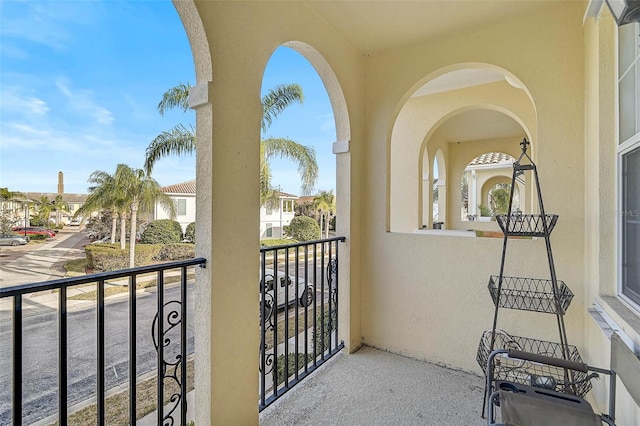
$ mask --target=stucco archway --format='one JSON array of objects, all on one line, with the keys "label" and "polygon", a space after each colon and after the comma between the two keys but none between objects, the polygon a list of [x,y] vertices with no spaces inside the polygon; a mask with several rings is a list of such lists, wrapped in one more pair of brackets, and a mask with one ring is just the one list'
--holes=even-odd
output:
[{"label": "stucco archway", "polygon": [[[460,180],[452,174],[450,144],[479,140],[497,139],[511,137],[515,148],[521,138],[535,139],[537,125],[535,107],[529,92],[519,80],[506,70],[487,64],[470,63],[453,65],[433,72],[412,87],[413,92],[406,95],[405,102],[398,110],[390,138],[389,199],[389,232],[412,232],[421,227],[425,217],[425,209],[428,204],[425,200],[425,164],[431,164],[434,158],[424,158],[426,152],[435,153],[438,149],[442,151],[447,170],[444,183]],[[500,118],[500,123],[507,123],[508,129],[478,131],[474,116],[483,117],[492,114],[491,119]],[[457,123],[466,123],[470,130],[469,135],[447,129],[447,125],[462,116],[466,119]],[[473,84],[466,82],[467,74],[462,74],[449,78],[450,73],[463,73],[468,71],[473,75],[478,72],[477,81]],[[439,220],[453,224],[451,215],[455,208],[449,205],[446,209],[448,217]],[[456,198],[450,185],[447,198],[451,203]]]}]

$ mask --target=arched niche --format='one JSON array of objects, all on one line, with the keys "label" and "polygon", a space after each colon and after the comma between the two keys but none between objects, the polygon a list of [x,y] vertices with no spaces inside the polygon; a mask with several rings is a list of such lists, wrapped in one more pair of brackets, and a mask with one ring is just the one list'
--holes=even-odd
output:
[{"label": "arched niche", "polygon": [[[502,139],[509,140],[515,150],[519,149],[518,143],[524,137],[535,141],[536,129],[535,106],[528,91],[515,76],[503,69],[487,64],[467,63],[444,68],[427,76],[412,87],[413,92],[407,94],[395,118],[389,141],[389,215],[388,222],[390,232],[411,232],[423,226],[431,216],[425,185],[431,185],[431,171],[436,152],[440,151],[446,174],[439,173],[439,179],[443,179],[446,188],[444,209],[446,218],[439,213],[439,219],[447,229],[456,229],[462,226],[455,212],[459,212],[459,206],[455,206],[456,191],[460,191],[458,185],[446,185],[447,182],[459,182],[463,167],[459,170],[460,155],[466,155],[459,149],[452,148],[452,144]],[[448,125],[463,116],[471,129],[474,115],[479,117],[488,111],[503,120],[509,121],[515,130],[505,134],[499,132],[491,133],[491,126],[476,135],[466,136],[464,140],[457,140]],[[470,76],[466,71],[480,73],[475,83],[460,81]],[[447,78],[453,72],[453,78]]]}]

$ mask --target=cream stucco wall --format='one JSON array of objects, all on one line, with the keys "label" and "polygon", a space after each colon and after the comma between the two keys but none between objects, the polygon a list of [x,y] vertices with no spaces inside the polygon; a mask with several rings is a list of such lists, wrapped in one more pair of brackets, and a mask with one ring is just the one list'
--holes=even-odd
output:
[{"label": "cream stucco wall", "polygon": [[[584,300],[583,245],[584,154],[582,145],[584,116],[582,6],[578,3],[562,2],[542,12],[476,29],[451,37],[371,56],[367,59],[365,92],[367,144],[364,179],[365,183],[364,210],[368,212],[364,233],[363,292],[363,334],[365,343],[386,349],[478,372],[475,355],[481,331],[491,327],[492,305],[485,285],[489,276],[498,272],[501,249],[501,240],[390,233],[384,198],[377,195],[391,177],[380,172],[385,170],[395,178],[393,153],[396,131],[405,112],[402,108],[412,91],[427,76],[452,65],[472,62],[492,65],[510,72],[528,88],[535,107],[535,116],[521,114],[536,127],[530,129],[547,211],[559,214],[560,219],[552,237],[557,274],[577,293],[574,302],[578,307],[570,310],[566,317],[570,342],[582,346],[583,319],[580,307]],[[509,260],[511,271],[519,276],[548,277],[548,269],[542,240],[510,242]],[[520,312],[503,312],[499,322],[511,331],[558,340],[555,319],[540,314],[530,317]],[[447,180],[465,167],[471,157],[456,169],[456,164],[449,164]],[[413,183],[406,192],[417,194],[417,173],[411,173]],[[391,210],[395,212],[396,195],[391,185]],[[416,227],[416,202],[410,212]],[[448,213],[448,218],[456,213],[455,205]],[[450,144],[448,156],[454,158]],[[425,131],[415,139],[423,140]],[[454,202],[449,189],[448,200]]]},{"label": "cream stucco wall", "polygon": [[361,55],[328,25],[317,19],[307,6],[300,2],[207,2],[175,1],[194,51],[196,71],[196,100],[197,150],[198,231],[197,255],[208,258],[207,269],[198,275],[196,312],[197,424],[257,424],[258,356],[258,325],[256,315],[258,296],[255,285],[255,275],[258,268],[258,220],[259,202],[258,185],[260,124],[261,120],[260,91],[263,71],[270,56],[279,45],[286,44],[297,49],[316,67],[328,90],[336,118],[337,203],[338,214],[351,220],[339,221],[338,232],[347,237],[346,247],[340,251],[348,256],[340,265],[341,297],[340,326],[347,349],[358,347],[361,343],[359,290],[362,165],[352,162],[352,157],[362,158],[362,92],[363,60]]},{"label": "cream stucco wall", "polygon": [[[438,146],[447,162],[457,154],[460,159],[447,164],[447,198],[453,201],[451,179],[471,160],[437,137],[437,126],[443,120],[465,108],[491,106],[514,114],[533,143],[533,155],[538,166],[546,211],[561,216],[551,238],[557,275],[576,295],[565,319],[569,341],[597,362],[608,350],[595,348],[604,342],[586,309],[593,296],[615,293],[612,233],[615,222],[602,214],[611,204],[610,186],[615,178],[615,155],[601,142],[613,135],[613,119],[606,108],[615,109],[609,47],[611,35],[592,22],[583,30],[583,2],[554,2],[527,15],[462,29],[457,34],[365,56],[302,2],[194,2],[175,1],[192,43],[200,102],[194,102],[197,113],[198,235],[197,254],[208,258],[207,268],[198,275],[196,302],[196,409],[196,424],[257,424],[258,366],[255,276],[257,257],[258,178],[260,123],[260,89],[262,73],[273,50],[284,43],[298,49],[315,65],[327,87],[336,115],[337,204],[340,217],[337,233],[348,238],[340,258],[340,330],[348,351],[364,344],[478,373],[475,355],[482,331],[491,327],[493,308],[486,286],[489,276],[498,272],[502,240],[391,232],[417,229],[421,221],[421,191],[423,156],[426,145],[430,164]],[[442,109],[432,116],[416,118],[414,105],[428,100],[408,96],[428,80],[463,64],[480,64],[509,74],[527,89],[518,96],[499,97],[495,106],[495,93],[511,88],[496,86],[487,102],[460,101],[467,93],[438,99]],[[518,276],[549,277],[543,239],[510,241],[505,273]],[[554,316],[516,311],[501,311],[498,324],[513,334],[549,340],[558,340]],[[625,408],[624,420],[636,420],[634,408]],[[456,215],[456,207],[448,209],[447,216]]]},{"label": "cream stucco wall", "polygon": [[[512,149],[518,158],[519,149],[518,142],[526,135],[530,140],[536,131],[536,122],[535,109],[527,93],[510,85],[505,81],[424,96],[409,98],[399,111],[393,127],[389,151],[389,176],[390,194],[389,198],[390,222],[389,229],[393,232],[412,232],[422,226],[423,192],[420,187],[423,174],[430,171],[422,169],[425,162],[431,165],[438,149],[442,149],[447,164],[457,160],[448,145],[460,145],[455,141],[447,140],[438,132],[438,128],[449,119],[463,112],[474,110],[488,109],[501,112],[513,118],[524,127],[522,135],[510,139]],[[448,165],[446,174],[448,207],[444,218],[446,229],[460,229],[459,208],[456,213],[455,206],[450,204],[456,196],[453,192],[459,192],[459,186],[455,183],[460,181],[461,176]],[[473,63],[465,64],[463,60],[455,69],[497,69],[493,65]],[[488,146],[479,153],[491,152],[492,148]],[[459,146],[455,154],[463,154]],[[465,165],[474,158],[478,154],[469,158]],[[463,142],[463,147],[469,146]],[[423,156],[429,159],[424,161]]]},{"label": "cream stucco wall", "polygon": [[[627,334],[637,345],[640,340],[640,314],[617,299],[617,278],[616,213],[617,209],[616,180],[617,173],[616,156],[617,125],[616,120],[616,35],[617,29],[606,7],[598,17],[587,19],[584,26],[585,58],[585,178],[586,185],[585,198],[585,305],[583,309],[584,321],[585,358],[590,364],[608,366],[610,362],[611,342],[603,326],[596,321],[598,315],[587,310],[595,301],[615,323],[616,331]],[[616,409],[618,424],[640,424],[640,403],[632,399],[622,381],[618,378]],[[605,409],[606,382],[596,381],[589,397],[600,410]],[[625,375],[629,371],[619,371],[618,374]]]}]

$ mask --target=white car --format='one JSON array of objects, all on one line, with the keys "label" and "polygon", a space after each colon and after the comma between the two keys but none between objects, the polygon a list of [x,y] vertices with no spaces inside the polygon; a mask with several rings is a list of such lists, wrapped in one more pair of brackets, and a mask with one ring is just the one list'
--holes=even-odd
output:
[{"label": "white car", "polygon": [[[282,271],[277,271],[277,292],[275,296],[279,308],[284,307],[287,295],[288,299],[286,305],[297,303],[301,306],[309,306],[314,302],[315,298],[314,289],[312,284],[307,282],[302,278],[298,278],[298,297],[296,301],[296,289],[294,285],[295,277],[291,275],[287,277]],[[274,293],[275,275],[273,269],[265,269],[264,275],[266,284],[265,291],[265,299],[269,302],[273,303],[274,297]],[[261,284],[260,293],[260,298],[262,301],[262,286]],[[259,279],[262,284],[262,273]],[[284,293],[288,286],[287,294]]]}]

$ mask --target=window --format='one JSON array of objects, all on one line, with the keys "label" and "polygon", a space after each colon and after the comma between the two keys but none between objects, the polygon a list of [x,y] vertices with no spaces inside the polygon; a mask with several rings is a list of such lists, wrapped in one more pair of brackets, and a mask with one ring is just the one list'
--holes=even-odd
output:
[{"label": "window", "polygon": [[286,212],[293,212],[294,210],[294,204],[293,200],[285,200],[283,203],[283,211]]},{"label": "window", "polygon": [[619,163],[620,209],[619,213],[620,239],[619,243],[620,251],[620,290],[622,297],[640,306],[640,45],[640,25],[636,23],[619,27],[618,52],[619,144],[617,148]]},{"label": "window", "polygon": [[177,215],[181,215],[183,216],[187,214],[186,211],[186,199],[177,199]]},{"label": "window", "polygon": [[273,210],[272,207],[268,206],[266,206],[266,215],[271,215],[273,214]]},{"label": "window", "polygon": [[266,237],[268,238],[273,237],[273,224],[271,223],[267,223],[266,226]]}]

